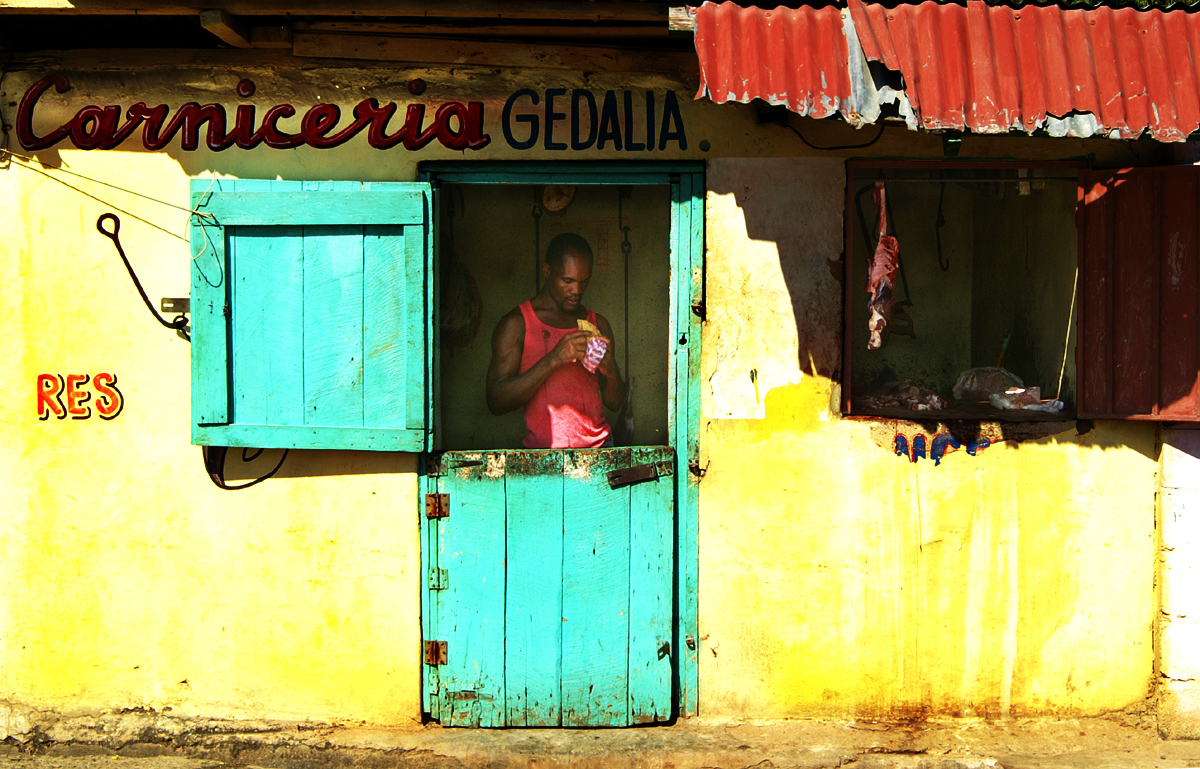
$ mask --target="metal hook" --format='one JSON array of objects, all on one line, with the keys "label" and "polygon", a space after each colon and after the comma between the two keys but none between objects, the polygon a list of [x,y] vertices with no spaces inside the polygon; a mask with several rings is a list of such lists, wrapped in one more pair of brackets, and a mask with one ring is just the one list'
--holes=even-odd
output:
[{"label": "metal hook", "polygon": [[[115,214],[109,213],[105,213],[100,216],[97,221],[96,226],[100,233],[113,240],[118,250],[122,250],[118,239],[120,227],[120,220]],[[113,228],[111,232],[104,229],[103,224],[107,220],[111,220],[113,224]]]},{"label": "metal hook", "polygon": [[[146,306],[159,323],[165,327],[174,330],[182,337],[190,340],[190,335],[187,329],[188,319],[183,315],[178,315],[173,321],[168,321],[156,311],[136,275],[124,251],[119,239],[120,219],[114,213],[105,213],[98,218],[96,224],[97,230],[112,241],[130,276],[138,292]],[[104,224],[106,220],[111,220],[112,224],[111,232],[105,229]]]}]

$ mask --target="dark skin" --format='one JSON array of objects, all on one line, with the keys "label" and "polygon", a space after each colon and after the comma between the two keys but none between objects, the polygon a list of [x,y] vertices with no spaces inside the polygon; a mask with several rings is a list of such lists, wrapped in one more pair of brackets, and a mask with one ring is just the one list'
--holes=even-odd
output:
[{"label": "dark skin", "polygon": [[[500,319],[493,335],[492,356],[487,375],[486,396],[489,410],[497,416],[523,407],[556,369],[584,360],[588,339],[588,332],[576,331],[568,334],[547,354],[525,373],[519,373],[525,334],[525,322],[519,308],[515,308]],[[577,328],[576,321],[588,317],[581,302],[591,276],[592,258],[569,249],[559,263],[543,263],[543,287],[530,301],[539,320],[553,328]],[[609,345],[598,367],[601,399],[607,409],[618,412],[625,403],[626,391],[614,355],[613,333],[608,320],[598,314],[596,324]]]}]

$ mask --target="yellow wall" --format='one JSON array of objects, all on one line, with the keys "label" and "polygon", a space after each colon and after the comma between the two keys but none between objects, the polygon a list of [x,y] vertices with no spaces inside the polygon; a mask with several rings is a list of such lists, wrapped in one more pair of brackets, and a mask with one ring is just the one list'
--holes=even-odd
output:
[{"label": "yellow wall", "polygon": [[[965,450],[914,464],[890,450],[895,433],[934,435],[917,423],[839,419],[834,409],[840,398],[828,375],[819,374],[836,351],[798,336],[797,325],[840,325],[840,286],[823,267],[839,255],[841,231],[815,220],[765,216],[762,209],[838,211],[844,184],[837,160],[717,160],[709,165],[707,295],[709,318],[703,342],[704,413],[701,440],[707,472],[700,487],[701,710],[709,716],[739,718],[1095,713],[1130,706],[1146,696],[1151,681],[1156,433],[1148,425],[1105,423],[1080,436],[1071,422],[1040,438],[999,442],[971,457]],[[758,370],[759,400],[747,374]],[[1007,437],[995,425],[986,431],[995,439]]]},{"label": "yellow wall", "polygon": [[[481,153],[375,151],[360,138],[336,150],[179,151],[145,152],[135,140],[116,151],[81,152],[63,145],[40,155],[46,162],[186,207],[189,180],[216,174],[244,178],[414,180],[420,160],[769,158],[756,164],[719,160],[710,164],[702,460],[710,465],[700,496],[701,713],[731,719],[935,712],[1091,712],[1128,705],[1149,685],[1154,450],[1152,427],[1103,424],[1082,438],[1072,432],[911,467],[880,446],[879,425],[839,421],[830,406],[840,359],[841,159],[787,160],[810,152],[786,128],[756,125],[752,108],[687,103],[688,87],[675,84],[687,111],[689,150],[648,155],[522,153],[495,142]],[[4,536],[0,540],[0,699],[64,713],[147,706],[181,715],[412,724],[419,718],[419,554],[414,456],[350,452],[293,452],[280,476],[245,492],[219,492],[202,473],[199,449],[189,445],[189,347],[151,320],[95,218],[116,206],[168,230],[161,232],[123,212],[121,238],[152,299],[189,293],[185,212],[51,171],[112,205],[102,204],[15,163],[0,173],[0,357],[0,409]],[[275,74],[197,68],[161,76],[129,72],[75,73],[76,90],[48,99],[43,130],[85,104],[228,100],[239,77],[256,77],[259,104],[408,100],[403,82],[420,75],[431,84],[427,102],[481,97],[495,117],[506,93],[533,82],[598,89],[655,86],[654,77],[322,70]],[[125,409],[115,420],[37,420],[34,387],[39,373],[116,373]],[[1124,152],[1117,142],[967,139],[963,151],[985,154]],[[889,128],[878,152],[938,156],[938,139]],[[800,121],[811,140],[834,145],[863,137],[840,124]],[[14,100],[42,71],[7,76],[4,101]],[[274,465],[271,454],[233,477],[249,477]]]}]

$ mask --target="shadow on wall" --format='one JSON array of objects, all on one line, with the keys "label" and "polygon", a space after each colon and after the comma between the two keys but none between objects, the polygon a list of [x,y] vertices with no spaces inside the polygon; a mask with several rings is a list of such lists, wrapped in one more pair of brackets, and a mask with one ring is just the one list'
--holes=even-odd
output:
[{"label": "shadow on wall", "polygon": [[[726,303],[743,304],[749,324],[766,325],[768,333],[790,335],[793,328],[770,327],[790,312],[796,336],[796,364],[804,375],[816,375],[841,382],[843,285],[843,218],[845,175],[844,160],[822,158],[714,159],[708,165],[707,180],[709,196],[732,195],[744,222],[744,234],[711,219],[722,212],[710,212],[710,221],[728,242],[714,242],[710,231],[709,253],[713,263],[708,266],[710,288],[715,276],[734,294],[723,298]],[[771,283],[781,277],[786,297]]]}]

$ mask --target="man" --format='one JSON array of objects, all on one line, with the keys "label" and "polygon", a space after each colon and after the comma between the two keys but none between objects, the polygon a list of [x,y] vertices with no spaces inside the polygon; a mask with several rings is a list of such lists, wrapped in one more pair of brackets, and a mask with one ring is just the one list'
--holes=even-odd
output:
[{"label": "man", "polygon": [[[494,331],[486,392],[488,407],[497,416],[524,406],[526,433],[523,444],[526,448],[592,448],[611,445],[611,429],[604,416],[604,408],[619,412],[627,397],[614,354],[613,332],[608,320],[583,306],[582,299],[592,274],[593,252],[584,237],[564,232],[550,241],[542,269],[544,280],[540,292],[502,317]],[[584,319],[598,328],[608,346],[594,373],[583,366],[590,334],[577,324]]]}]

